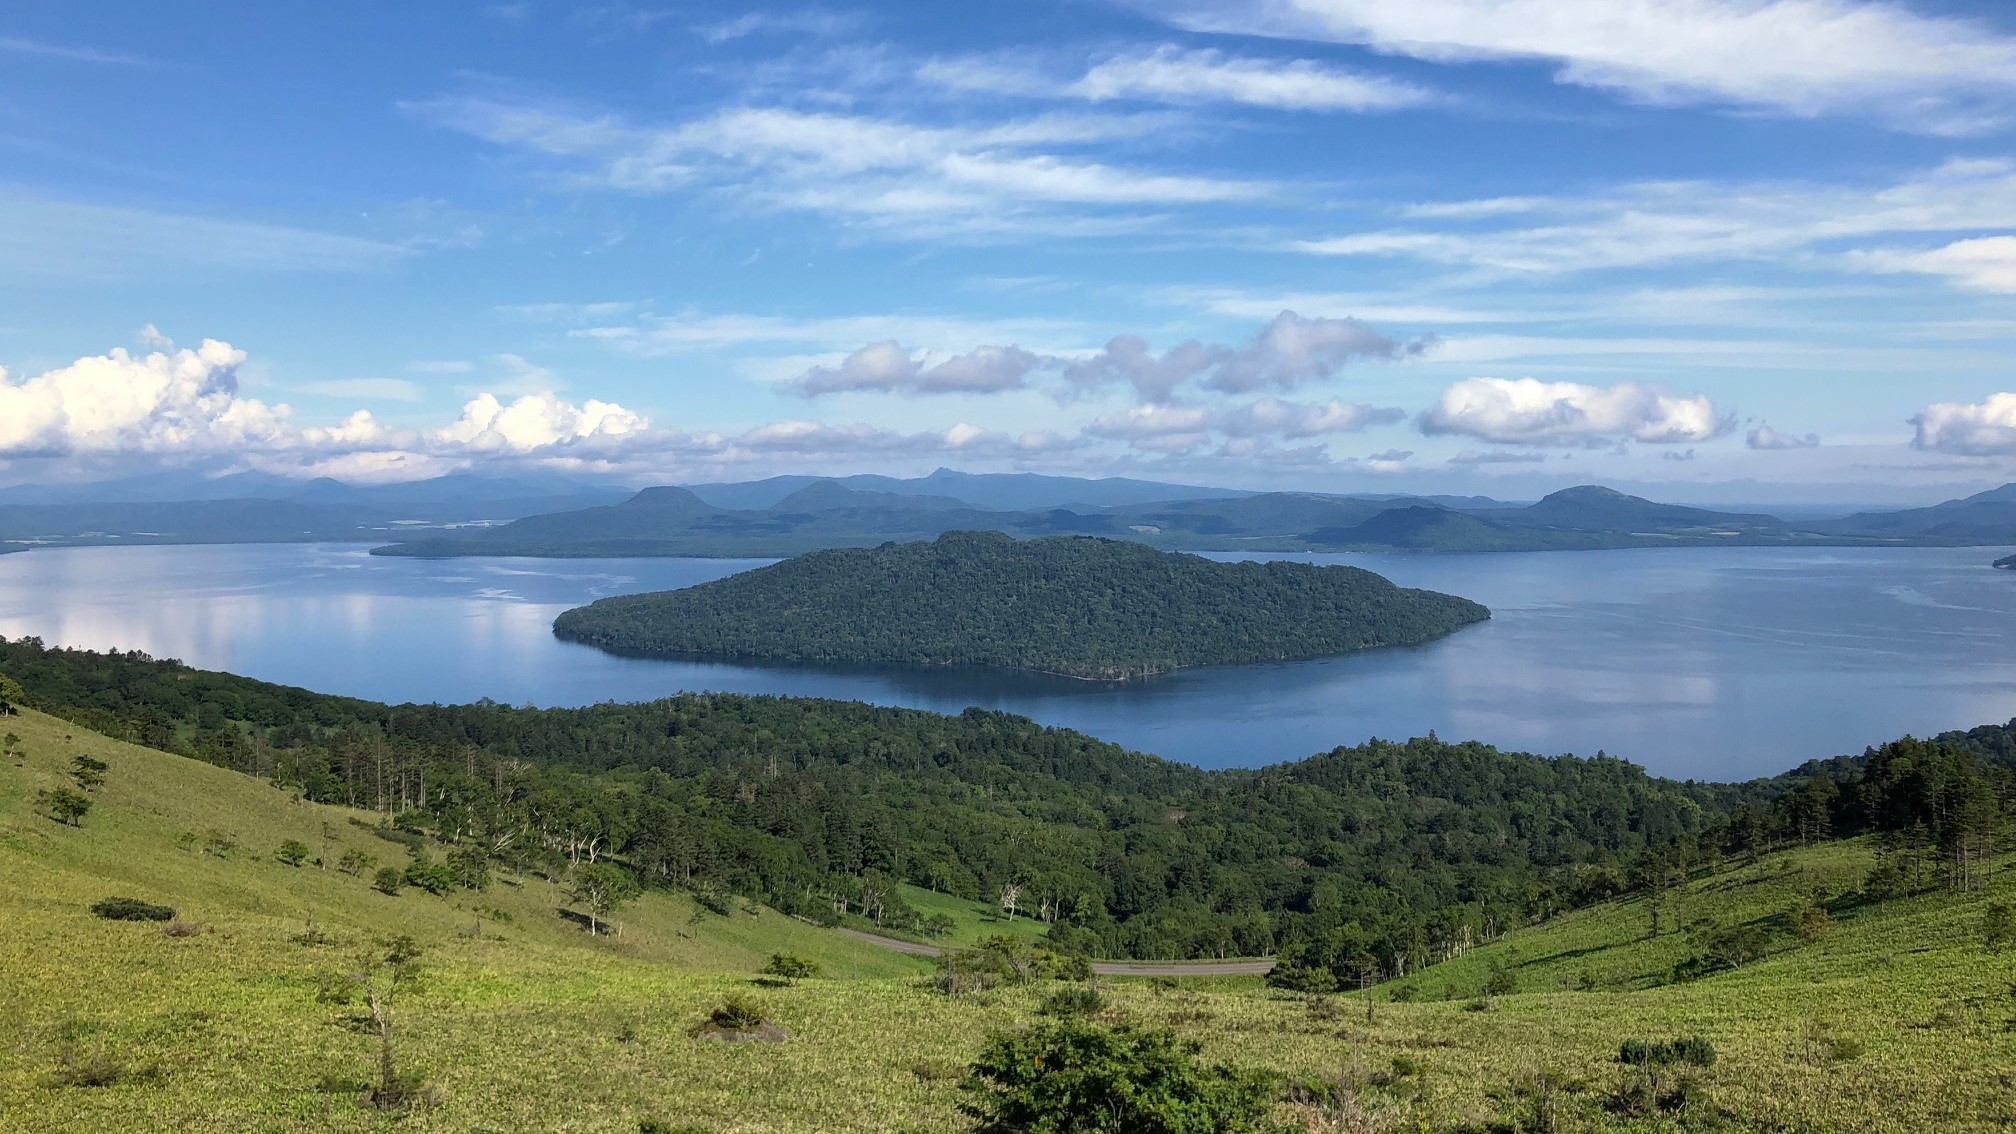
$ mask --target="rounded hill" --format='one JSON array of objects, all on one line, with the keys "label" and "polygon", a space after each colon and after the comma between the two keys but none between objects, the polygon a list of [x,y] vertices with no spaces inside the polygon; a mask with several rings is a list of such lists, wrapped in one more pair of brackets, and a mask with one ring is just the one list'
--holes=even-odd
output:
[{"label": "rounded hill", "polygon": [[1185,667],[1311,658],[1383,646],[1421,643],[1490,616],[1486,607],[1456,596],[1399,587],[1379,575],[1353,567],[1290,563],[1220,562],[1123,541],[1067,536],[1020,541],[994,532],[951,532],[932,541],[815,552],[692,588],[604,599],[563,613],[553,624],[558,637],[622,653],[824,663],[883,663],[1004,668],[1100,680],[1126,680]]}]

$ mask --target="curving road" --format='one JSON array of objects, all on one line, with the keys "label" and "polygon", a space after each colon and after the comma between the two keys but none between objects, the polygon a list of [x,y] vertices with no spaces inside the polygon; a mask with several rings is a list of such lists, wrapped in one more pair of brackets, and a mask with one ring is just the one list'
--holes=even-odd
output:
[{"label": "curving road", "polygon": [[[1092,966],[1095,973],[1108,976],[1205,976],[1264,975],[1276,967],[1273,959],[1236,961],[1168,962],[1115,962],[1095,961]],[[901,953],[923,957],[936,957],[942,954],[941,948],[842,927],[835,930],[844,935]]]}]

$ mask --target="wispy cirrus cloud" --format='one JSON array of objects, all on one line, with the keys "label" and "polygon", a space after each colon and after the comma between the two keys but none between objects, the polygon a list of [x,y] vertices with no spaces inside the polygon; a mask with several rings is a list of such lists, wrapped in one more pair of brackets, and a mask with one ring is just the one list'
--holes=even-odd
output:
[{"label": "wispy cirrus cloud", "polygon": [[600,111],[498,98],[454,97],[407,105],[411,114],[554,163],[556,173],[571,185],[637,193],[732,187],[739,203],[777,210],[815,212],[916,235],[959,231],[978,233],[1073,220],[1088,226],[1114,221],[1112,214],[1261,200],[1276,192],[1266,181],[1154,170],[1086,156],[1086,147],[1137,139],[1145,125],[1137,119],[1113,115],[1049,114],[979,125],[928,125],[887,117],[768,107],[732,107],[673,122],[641,123]]},{"label": "wispy cirrus cloud", "polygon": [[[1509,212],[1482,210],[1465,216],[1462,202],[1445,202],[1439,213],[1417,203],[1406,211],[1413,216],[1459,216],[1473,223],[1436,228],[1380,228],[1291,242],[1288,248],[1311,255],[1411,260],[1504,273],[1539,275],[1723,261],[1815,262],[1826,255],[1856,256],[1855,244],[1899,233],[1952,233],[2007,230],[2016,216],[2016,163],[1994,160],[1955,162],[1871,189],[1830,186],[1693,182],[1642,183],[1587,198],[1522,199],[1522,208]],[[1978,257],[1979,269],[1993,272],[2000,246],[1967,248],[1950,255],[1951,274],[1972,272],[1967,260]],[[1914,270],[1938,270],[1932,263]]]},{"label": "wispy cirrus cloud", "polygon": [[1298,111],[1382,112],[1425,106],[1438,100],[1432,92],[1403,81],[1305,59],[1285,60],[1231,55],[1215,49],[1162,46],[1106,57],[1075,73],[1059,74],[1055,65],[1024,53],[932,59],[918,68],[918,79],[949,89],[1051,99],[1073,99],[1095,103],[1130,101],[1186,106],[1225,104],[1273,110]]},{"label": "wispy cirrus cloud", "polygon": [[1553,65],[1557,82],[1613,92],[1635,101],[1663,105],[1706,104],[1765,109],[1791,115],[1856,114],[1934,133],[1970,132],[2003,121],[2016,99],[2016,41],[1977,21],[1920,14],[1901,5],[1873,0],[1411,0],[1179,0],[1139,5],[1159,17],[1193,30],[1363,45],[1375,51],[1445,64],[1485,61],[1535,61]]},{"label": "wispy cirrus cloud", "polygon": [[255,271],[343,272],[373,270],[389,266],[410,254],[408,247],[386,241],[284,225],[34,196],[0,190],[0,212],[8,221],[0,226],[0,273],[37,278],[110,279],[162,268],[216,268]]},{"label": "wispy cirrus cloud", "polygon": [[73,62],[121,66],[151,66],[153,61],[137,55],[82,46],[54,44],[19,36],[0,36],[0,53],[45,58]]}]

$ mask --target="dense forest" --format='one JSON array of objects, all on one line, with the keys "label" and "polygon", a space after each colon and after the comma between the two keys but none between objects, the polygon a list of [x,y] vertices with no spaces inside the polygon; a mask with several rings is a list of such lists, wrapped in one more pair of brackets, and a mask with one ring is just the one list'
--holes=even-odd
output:
[{"label": "dense forest", "polygon": [[718,906],[739,894],[806,917],[866,919],[892,930],[920,928],[897,882],[993,903],[1046,923],[1056,948],[1111,957],[1205,957],[1276,954],[1320,959],[1342,980],[1406,973],[1541,918],[1633,890],[1656,890],[1724,859],[1785,844],[1876,832],[1886,848],[1880,889],[1967,883],[2009,824],[2016,723],[1890,745],[1743,785],[1660,780],[1617,758],[1538,757],[1434,738],[1370,742],[1263,769],[1204,772],[1007,714],[970,710],[957,716],[823,700],[695,694],[646,703],[543,710],[494,704],[389,706],[284,687],[131,654],[48,649],[34,638],[0,642],[0,696],[97,730],[262,777],[314,799],[379,810],[387,836],[407,843],[428,886],[484,886],[494,874],[614,862],[648,885],[679,888]]},{"label": "dense forest", "polygon": [[1257,562],[1222,563],[1119,541],[1073,536],[1021,541],[994,532],[953,532],[932,541],[819,552],[683,590],[605,599],[561,614],[554,627],[560,637],[620,652],[656,655],[703,655],[808,662],[980,666],[1036,671],[1115,681],[1191,666],[1305,658],[1428,640],[1490,616],[1484,606],[1452,596],[1398,587],[1378,575],[1351,567]]}]

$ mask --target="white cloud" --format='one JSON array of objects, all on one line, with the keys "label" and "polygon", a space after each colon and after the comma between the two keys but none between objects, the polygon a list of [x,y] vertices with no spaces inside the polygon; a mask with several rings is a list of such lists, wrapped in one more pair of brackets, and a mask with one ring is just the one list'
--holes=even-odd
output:
[{"label": "white cloud", "polygon": [[1433,98],[1426,91],[1398,81],[1334,68],[1309,60],[1282,61],[1229,57],[1216,50],[1189,50],[1165,45],[1147,53],[1117,57],[1092,67],[1070,92],[1093,101],[1133,98],[1157,99],[1182,103],[1223,101],[1276,109],[1370,111],[1389,110],[1421,105]]},{"label": "white cloud", "polygon": [[1226,103],[1278,110],[1370,112],[1397,110],[1435,101],[1433,93],[1394,79],[1343,69],[1307,59],[1281,60],[1231,56],[1214,49],[1191,49],[1164,45],[1099,61],[1075,79],[1058,79],[1034,61],[1001,55],[933,60],[918,68],[919,79],[954,89],[1099,102],[1125,100],[1187,105]]},{"label": "white cloud", "polygon": [[1863,112],[1936,131],[1982,125],[1982,101],[2005,107],[2016,86],[2016,42],[1979,22],[1917,14],[1899,5],[1860,0],[1378,0],[1188,0],[1152,10],[1191,29],[1358,44],[1380,51],[1446,64],[1482,60],[1538,60],[1555,63],[1557,82],[1611,90],[1640,101],[1662,104],[1710,103],[1763,108],[1798,115]]},{"label": "white cloud", "polygon": [[1761,423],[1746,435],[1746,444],[1749,449],[1764,451],[1781,451],[1818,447],[1821,439],[1815,434],[1796,435],[1782,432],[1773,428],[1767,423]]},{"label": "white cloud", "polygon": [[299,388],[304,392],[323,397],[342,398],[358,398],[416,402],[422,399],[424,392],[418,384],[404,379],[380,377],[365,377],[304,383]]},{"label": "white cloud", "polygon": [[1966,456],[1992,456],[2016,453],[2016,393],[2000,392],[1991,395],[1979,404],[1939,403],[1927,406],[1909,421],[1917,428],[1913,443],[1916,448]]},{"label": "white cloud", "polygon": [[1873,250],[1855,257],[1863,265],[1877,271],[1910,272],[1944,276],[1971,290],[1994,293],[2016,293],[2016,236],[2003,235],[1960,240],[1932,250],[1920,252]]},{"label": "white cloud", "polygon": [[147,65],[150,61],[134,55],[85,47],[59,45],[17,36],[0,36],[0,53],[34,56],[86,63],[122,65]]},{"label": "white cloud", "polygon": [[285,410],[237,397],[237,370],[247,355],[225,343],[207,339],[196,349],[134,357],[123,349],[84,359],[15,384],[0,369],[0,455],[14,456],[114,452],[157,452],[264,443],[282,434]]},{"label": "white cloud", "polygon": [[573,442],[622,437],[643,433],[650,424],[645,418],[616,404],[590,400],[579,407],[563,402],[551,393],[528,394],[506,404],[487,392],[466,404],[459,420],[433,433],[430,438],[437,444],[482,452],[495,451],[523,453]]},{"label": "white cloud", "polygon": [[[1325,256],[1403,258],[1517,274],[1545,274],[1709,261],[1810,261],[1842,245],[1888,234],[1998,231],[2007,229],[2016,211],[2016,164],[2000,161],[1956,161],[1874,189],[1714,182],[1657,182],[1632,185],[1602,196],[1526,200],[1528,208],[1502,215],[1519,219],[1517,225],[1489,224],[1498,213],[1465,218],[1487,222],[1443,229],[1384,229],[1290,242],[1290,250]],[[1941,272],[1991,279],[2005,252],[1995,244],[1955,251]],[[1885,269],[1928,270],[1877,258],[1865,253],[1864,266]]]},{"label": "white cloud", "polygon": [[931,365],[913,356],[893,339],[861,347],[836,366],[812,367],[786,384],[788,389],[808,397],[845,392],[873,392],[926,394],[955,393],[995,393],[1024,388],[1031,373],[1046,363],[1044,359],[1018,347],[983,346],[965,354],[953,356]]},{"label": "white cloud", "polygon": [[448,98],[407,107],[441,125],[562,161],[575,183],[634,193],[658,193],[684,187],[723,188],[739,206],[827,213],[915,237],[955,231],[986,233],[1065,223],[1100,225],[1126,220],[1126,211],[1261,199],[1275,190],[1257,181],[1168,174],[1092,161],[1071,152],[1094,143],[1129,140],[1153,126],[1137,117],[1053,113],[976,126],[926,126],[886,118],[767,107],[736,107],[669,124],[637,124],[603,113],[480,98]]},{"label": "white cloud", "polygon": [[153,323],[144,324],[137,334],[137,340],[144,346],[165,350],[173,349],[175,344],[172,339],[161,333]]},{"label": "white cloud", "polygon": [[1103,415],[1084,427],[1087,436],[1125,441],[1137,449],[1166,453],[1190,453],[1208,445],[1215,435],[1233,441],[1304,440],[1321,436],[1360,431],[1368,427],[1405,420],[1404,411],[1348,403],[1336,398],[1322,403],[1299,403],[1264,397],[1248,403],[1210,406],[1168,402],[1146,403]]},{"label": "white cloud", "polygon": [[1710,440],[1733,429],[1733,420],[1702,395],[1677,395],[1652,386],[1629,382],[1607,387],[1523,379],[1470,378],[1451,385],[1417,423],[1423,433],[1462,435],[1499,443],[1538,445],[1597,445],[1629,440],[1650,443],[1678,443]]},{"label": "white cloud", "polygon": [[147,270],[170,269],[181,274],[200,267],[258,271],[364,271],[388,266],[408,254],[404,247],[376,240],[279,225],[44,199],[0,190],[0,275],[20,275],[39,282],[54,278],[121,278]]},{"label": "white cloud", "polygon": [[1309,318],[1282,310],[1243,348],[1184,342],[1156,356],[1143,339],[1133,336],[1116,336],[1099,354],[1067,364],[1063,372],[1067,380],[1081,387],[1128,383],[1143,397],[1158,401],[1192,380],[1207,388],[1228,393],[1247,393],[1269,388],[1285,390],[1333,376],[1349,362],[1365,359],[1398,359],[1417,356],[1433,344],[1433,339],[1397,342],[1355,318]]}]

